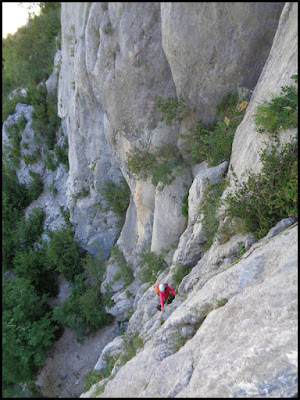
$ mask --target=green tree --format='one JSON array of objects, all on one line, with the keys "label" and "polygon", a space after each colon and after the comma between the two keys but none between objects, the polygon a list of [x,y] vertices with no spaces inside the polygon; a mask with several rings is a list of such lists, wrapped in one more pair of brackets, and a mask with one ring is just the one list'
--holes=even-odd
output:
[{"label": "green tree", "polygon": [[19,240],[19,247],[22,248],[32,247],[34,243],[38,240],[43,231],[43,226],[45,215],[44,211],[40,208],[37,207],[32,209],[27,218],[24,217],[20,219],[17,225],[17,230],[16,232],[18,236]]},{"label": "green tree", "polygon": [[90,286],[85,282],[83,276],[77,275],[74,279],[75,283],[70,297],[61,305],[54,308],[53,313],[54,319],[64,326],[75,331],[79,342],[82,342],[85,336],[97,330],[106,325],[108,325],[112,322],[113,318],[111,315],[106,313],[100,292],[98,284]]},{"label": "green tree", "polygon": [[58,328],[51,320],[51,316],[46,301],[46,297],[39,297],[35,291],[33,286],[26,280],[19,278],[12,279],[3,276],[3,280],[2,287],[3,291],[2,302],[2,342],[3,346],[2,351],[2,367],[3,381],[4,385],[26,382],[33,379],[38,369],[43,363],[45,359],[47,350],[51,344],[55,336],[55,332]]},{"label": "green tree", "polygon": [[33,285],[39,295],[48,294],[49,296],[54,297],[58,294],[58,273],[52,270],[51,265],[48,261],[46,255],[46,249],[42,248],[37,250],[30,248],[25,250],[17,252],[13,261],[14,267],[14,271],[17,276],[21,278],[26,279]]},{"label": "green tree", "polygon": [[22,210],[30,204],[30,199],[25,185],[20,184],[6,174],[2,172],[2,233],[3,237],[2,244],[2,261],[3,269],[6,270],[13,268],[12,262],[15,252],[19,244],[19,239],[17,233],[17,226],[19,222],[23,217]]},{"label": "green tree", "polygon": [[48,245],[47,254],[48,261],[52,267],[62,274],[63,278],[69,281],[74,282],[75,276],[83,272],[83,266],[82,259],[85,254],[81,254],[79,250],[79,245],[74,239],[74,235],[73,231],[69,228],[65,228],[58,231],[49,231],[50,241]]}]

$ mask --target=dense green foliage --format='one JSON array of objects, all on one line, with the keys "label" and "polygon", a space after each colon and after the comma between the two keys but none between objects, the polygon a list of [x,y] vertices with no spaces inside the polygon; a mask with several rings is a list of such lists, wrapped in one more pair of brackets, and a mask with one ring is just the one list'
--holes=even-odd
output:
[{"label": "dense green foliage", "polygon": [[54,308],[53,313],[53,318],[65,327],[75,330],[79,342],[83,341],[84,337],[96,331],[102,327],[111,324],[113,319],[112,315],[106,313],[104,306],[101,299],[101,295],[98,284],[93,285],[89,285],[85,282],[83,276],[77,275],[74,279],[75,283],[70,297],[61,305]]},{"label": "dense green foliage", "polygon": [[34,288],[27,280],[19,278],[9,278],[3,277],[2,316],[2,358],[2,365],[3,383],[6,385],[24,382],[32,380],[39,366],[44,362],[47,349],[53,341],[57,327],[51,322],[51,314],[47,306],[45,297],[39,297],[35,292]]},{"label": "dense green foliage", "polygon": [[80,248],[79,243],[74,240],[74,235],[73,231],[69,228],[65,228],[58,231],[49,232],[50,240],[47,250],[47,258],[49,263],[55,267],[56,271],[60,272],[63,278],[71,282],[74,282],[76,275],[83,273],[82,259],[85,254],[80,254]]},{"label": "dense green foliage", "polygon": [[129,205],[130,197],[130,190],[128,185],[125,179],[121,179],[121,180],[119,185],[111,181],[105,182],[102,186],[100,192],[104,199],[106,203],[106,208],[114,213],[114,214],[123,219],[125,218],[127,209]]},{"label": "dense green foliage", "polygon": [[216,118],[211,124],[204,124],[201,120],[191,129],[189,134],[183,134],[179,136],[184,139],[184,147],[193,164],[199,163],[205,160],[207,161],[209,167],[218,165],[224,161],[229,161],[230,159],[233,138],[236,130],[243,118],[247,105],[247,101],[240,102],[237,93],[228,93],[216,107]]},{"label": "dense green foliage", "polygon": [[18,248],[20,239],[17,233],[18,229],[18,226],[24,218],[23,215],[22,210],[31,203],[31,198],[25,185],[18,184],[15,179],[13,179],[6,174],[2,172],[2,231],[3,235],[2,248],[2,263],[4,271],[14,268],[12,262],[14,255]]},{"label": "dense green foliage", "polygon": [[66,169],[66,171],[69,171],[68,149],[68,140],[66,137],[63,145],[62,146],[56,145],[54,149],[55,154],[57,158],[58,162],[64,165]]},{"label": "dense green foliage", "polygon": [[14,125],[8,126],[6,130],[8,138],[9,138],[10,146],[6,145],[4,147],[5,156],[4,163],[4,169],[8,174],[11,166],[15,169],[18,169],[21,157],[21,147],[22,133],[24,130],[27,122],[26,118],[23,114]]},{"label": "dense green foliage", "polygon": [[155,253],[150,251],[148,252],[144,252],[139,254],[139,267],[138,276],[139,280],[143,283],[149,282],[151,283],[155,283],[158,275],[168,266],[164,260],[165,255],[164,252],[158,255]]},{"label": "dense green foliage", "polygon": [[173,97],[168,97],[166,100],[159,96],[156,96],[155,100],[156,106],[162,113],[162,117],[161,117],[160,121],[164,121],[167,126],[171,126],[174,121],[182,121],[185,116],[186,116],[187,112],[187,107],[184,99],[181,95],[178,100]]},{"label": "dense green foliage", "polygon": [[36,84],[47,79],[52,72],[53,62],[56,46],[56,38],[60,33],[60,2],[44,2],[38,4],[42,7],[40,14],[32,17],[27,25],[22,27],[13,35],[8,35],[6,39],[2,39],[2,69],[3,91],[4,111],[8,102],[7,96],[10,91],[19,87],[26,87],[30,81]]},{"label": "dense green foliage", "polygon": [[43,185],[43,183],[39,174],[32,171],[29,171],[29,175],[33,178],[28,187],[28,195],[31,201],[33,201],[37,199],[43,191],[44,190]]},{"label": "dense green foliage", "polygon": [[41,83],[37,88],[35,84],[31,83],[27,87],[26,103],[32,105],[34,109],[32,116],[32,122],[31,126],[35,133],[36,140],[44,142],[50,150],[53,150],[56,140],[56,133],[60,125],[60,119],[57,114],[57,97],[56,93],[48,93],[45,83]]},{"label": "dense green foliage", "polygon": [[[281,94],[278,96],[273,96],[270,101],[264,100],[261,104],[257,106],[254,118],[259,133],[266,132],[276,134],[281,129],[286,129],[293,128],[298,126],[298,94],[296,86],[285,86],[281,88]],[[298,84],[298,75],[293,75],[291,78]]]},{"label": "dense green foliage", "polygon": [[188,201],[189,191],[187,191],[187,193],[183,196],[182,201],[182,206],[181,210],[183,215],[187,218],[188,218]]},{"label": "dense green foliage", "polygon": [[127,154],[128,160],[128,167],[131,173],[136,174],[141,179],[146,180],[148,176],[152,176],[152,183],[155,187],[160,182],[167,185],[171,184],[175,178],[177,173],[184,165],[184,161],[176,146],[169,144],[165,144],[160,147],[156,147],[154,153],[147,152],[144,146],[142,146],[142,150],[136,147],[133,154]]},{"label": "dense green foliage", "polygon": [[[29,190],[7,175],[2,173],[3,216],[2,225],[4,235],[2,257],[4,270],[14,274],[15,280],[3,280],[3,288],[5,300],[4,312],[3,327],[5,344],[11,339],[11,345],[7,344],[4,358],[6,365],[4,373],[5,377],[3,381],[5,395],[13,394],[20,389],[16,385],[20,382],[30,382],[34,375],[54,337],[52,334],[58,326],[71,328],[76,330],[78,337],[82,340],[84,336],[112,322],[112,317],[105,312],[105,296],[101,296],[99,288],[102,280],[105,268],[104,259],[99,264],[99,257],[94,258],[81,250],[78,243],[74,239],[74,234],[70,227],[54,232],[46,232],[51,239],[48,245],[40,239],[43,232],[44,213],[40,208],[33,209],[26,220],[22,211],[31,203],[32,199]],[[67,279],[74,282],[74,292],[66,304],[62,304],[60,312],[56,311],[56,320],[51,315],[51,309],[45,308],[45,294],[56,297],[58,289],[58,279],[59,273]],[[14,299],[20,291],[20,285],[24,288],[19,303]],[[10,321],[14,321],[16,315],[18,319],[18,323],[13,322],[10,327]],[[32,308],[30,315],[28,307]],[[77,272],[83,274],[75,276]]]},{"label": "dense green foliage", "polygon": [[229,194],[224,201],[227,207],[226,214],[232,217],[237,217],[242,219],[243,223],[240,228],[246,232],[251,232],[255,235],[256,239],[263,237],[274,225],[282,219],[291,216],[298,217],[298,141],[296,138],[293,142],[285,144],[281,150],[278,145],[273,144],[270,149],[265,149],[260,156],[263,165],[260,173],[256,174],[250,172],[247,180],[241,183],[235,180],[236,190],[234,194]]}]

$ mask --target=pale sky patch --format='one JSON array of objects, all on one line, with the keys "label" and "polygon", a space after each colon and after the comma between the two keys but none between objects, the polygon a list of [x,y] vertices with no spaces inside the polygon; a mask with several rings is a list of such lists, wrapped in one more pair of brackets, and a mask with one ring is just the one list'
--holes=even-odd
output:
[{"label": "pale sky patch", "polygon": [[[20,2],[2,2],[2,37],[6,37],[8,33],[14,34],[18,28],[24,25],[28,22],[28,6],[34,4],[32,3],[26,2],[21,5]],[[36,13],[39,8],[37,4],[34,10]]]}]

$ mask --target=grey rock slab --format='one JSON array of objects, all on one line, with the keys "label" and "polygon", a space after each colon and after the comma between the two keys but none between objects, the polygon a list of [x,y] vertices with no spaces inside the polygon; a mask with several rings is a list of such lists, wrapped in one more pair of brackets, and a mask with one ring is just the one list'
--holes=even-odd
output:
[{"label": "grey rock slab", "polygon": [[176,89],[177,96],[182,95],[190,109],[196,108],[195,118],[209,123],[215,116],[215,107],[228,92],[236,91],[239,85],[253,90],[259,78],[270,51],[280,15],[284,3],[248,3],[184,2],[167,2],[161,4],[161,14],[162,44],[171,69]]}]

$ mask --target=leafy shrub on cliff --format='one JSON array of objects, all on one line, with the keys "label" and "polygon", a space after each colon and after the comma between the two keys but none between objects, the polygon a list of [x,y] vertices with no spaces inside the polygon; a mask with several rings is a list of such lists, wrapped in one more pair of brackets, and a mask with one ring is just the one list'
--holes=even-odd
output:
[{"label": "leafy shrub on cliff", "polygon": [[[264,100],[261,104],[257,106],[254,119],[259,133],[267,132],[274,134],[278,133],[279,129],[286,129],[293,128],[298,126],[298,95],[297,88],[293,86],[285,86],[281,88],[281,94],[278,96],[274,96],[269,100]],[[298,75],[293,75],[291,78],[298,84]]]},{"label": "leafy shrub on cliff", "polygon": [[40,208],[36,207],[31,210],[27,218],[23,217],[20,221],[17,226],[17,232],[19,239],[19,244],[20,248],[25,249],[29,247],[32,247],[34,243],[38,240],[43,231],[43,226],[45,215],[44,211]]},{"label": "leafy shrub on cliff", "polygon": [[126,181],[123,177],[118,185],[112,181],[106,181],[102,186],[100,192],[104,199],[106,203],[106,208],[111,211],[116,215],[121,218],[125,218],[127,209],[129,205],[130,197],[130,190]]},{"label": "leafy shrub on cliff", "polygon": [[16,232],[19,221],[23,218],[22,210],[30,204],[31,200],[28,195],[28,191],[25,185],[20,184],[14,179],[2,171],[2,238],[3,236],[2,245],[2,261],[3,269],[7,270],[12,268],[12,261],[16,250],[19,245],[19,238]]},{"label": "leafy shrub on cliff", "polygon": [[42,249],[35,250],[31,248],[26,249],[22,251],[22,250],[17,252],[13,261],[14,265],[14,272],[17,276],[21,278],[26,279],[31,283],[39,295],[47,294],[52,297],[55,297],[58,293],[58,274],[53,271],[47,260],[45,249],[41,248]]},{"label": "leafy shrub on cliff", "polygon": [[57,97],[56,93],[48,93],[46,85],[43,83],[38,86],[37,88],[35,84],[28,85],[27,95],[27,99],[28,103],[32,105],[34,109],[32,116],[32,128],[36,135],[37,140],[43,140],[46,144],[50,150],[53,150],[56,142],[56,133],[60,125],[60,119],[57,114]]},{"label": "leafy shrub on cliff", "polygon": [[175,121],[182,121],[188,112],[187,107],[185,103],[185,99],[180,95],[178,100],[174,97],[169,96],[166,100],[159,96],[155,96],[155,102],[156,106],[163,114],[160,121],[165,121],[166,126],[170,126]]},{"label": "leafy shrub on cliff", "polygon": [[17,121],[14,125],[7,126],[6,130],[8,138],[11,146],[5,145],[6,159],[7,163],[4,163],[4,168],[7,169],[9,168],[18,169],[21,157],[21,149],[22,133],[24,130],[27,122],[26,118],[23,113],[22,115]]},{"label": "leafy shrub on cliff", "polygon": [[211,124],[205,124],[201,121],[198,121],[196,125],[189,130],[190,134],[181,134],[180,136],[184,141],[185,150],[189,156],[193,164],[202,162],[206,160],[209,167],[215,166],[225,161],[229,161],[230,160],[233,138],[236,130],[243,118],[248,103],[247,101],[239,102],[238,94],[237,93],[228,93],[216,107],[216,118]]},{"label": "leafy shrub on cliff", "polygon": [[64,144],[62,146],[56,145],[54,149],[55,154],[59,163],[63,164],[65,167],[67,172],[69,171],[69,167],[68,150],[68,141],[66,137]]},{"label": "leafy shrub on cliff", "polygon": [[243,222],[240,229],[244,232],[252,232],[255,236],[258,239],[266,235],[269,230],[278,222],[282,219],[288,217],[298,217],[298,138],[280,148],[277,144],[272,144],[270,149],[263,150],[260,156],[263,165],[260,173],[256,174],[249,172],[248,180],[241,183],[235,179],[235,192],[227,195],[225,199],[226,209],[226,215],[240,218]]},{"label": "leafy shrub on cliff", "polygon": [[219,223],[219,218],[217,214],[217,210],[221,204],[221,196],[227,185],[227,180],[225,176],[220,182],[211,184],[209,181],[204,193],[204,199],[203,204],[200,211],[201,213],[201,221],[205,230],[205,234],[207,241],[203,246],[203,251],[208,250],[212,244],[215,236],[218,231]]},{"label": "leafy shrub on cliff", "polygon": [[137,274],[139,279],[143,283],[149,282],[151,283],[155,283],[160,271],[161,271],[167,267],[166,261],[165,263],[164,258],[166,256],[165,251],[158,255],[155,253],[150,251],[148,252],[144,252],[139,254],[139,270]]},{"label": "leafy shrub on cliff", "polygon": [[114,277],[116,281],[117,280],[121,278],[119,277],[122,277],[124,282],[124,288],[125,288],[130,285],[133,281],[134,280],[133,271],[131,267],[127,262],[123,254],[120,250],[117,244],[116,246],[111,247],[110,252],[111,250],[111,257],[113,261],[117,263],[120,269],[120,274],[118,274]]},{"label": "leafy shrub on cliff", "polygon": [[43,183],[41,179],[39,174],[32,171],[29,171],[29,175],[33,178],[29,185],[28,186],[28,195],[31,201],[33,201],[37,199],[43,191],[44,190]]},{"label": "leafy shrub on cliff", "polygon": [[158,148],[157,146],[153,154],[145,150],[145,146],[142,146],[142,150],[136,147],[133,154],[127,154],[128,160],[128,167],[131,173],[136,174],[141,179],[146,180],[148,176],[152,176],[152,183],[155,187],[160,182],[166,185],[170,185],[176,176],[176,172],[184,165],[184,161],[177,147],[170,144],[165,144]]},{"label": "leafy shrub on cliff", "polygon": [[192,267],[190,266],[185,265],[181,264],[177,264],[174,272],[172,276],[172,280],[175,286],[174,291],[178,290],[178,288],[182,280],[185,276],[191,272]]}]

